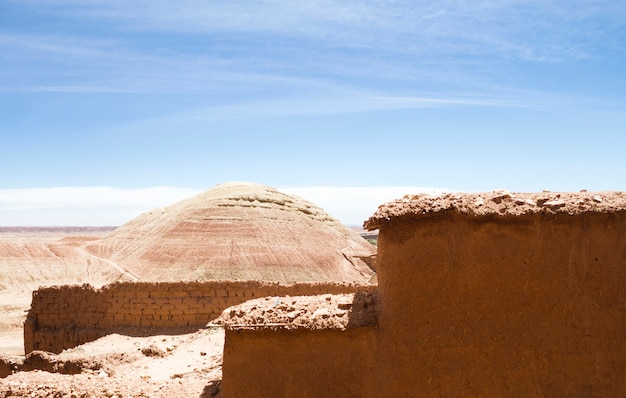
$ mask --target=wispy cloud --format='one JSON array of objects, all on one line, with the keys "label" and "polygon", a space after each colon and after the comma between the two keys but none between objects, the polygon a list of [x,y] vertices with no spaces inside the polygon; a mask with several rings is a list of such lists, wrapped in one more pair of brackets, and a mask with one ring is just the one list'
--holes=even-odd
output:
[{"label": "wispy cloud", "polygon": [[[523,98],[524,88],[529,84],[521,64],[549,64],[595,57],[603,47],[623,49],[623,43],[609,34],[625,27],[626,4],[603,0],[578,2],[575,7],[564,0],[443,1],[422,2],[389,0],[243,1],[228,2],[143,0],[132,1],[26,0],[14,3],[57,18],[70,28],[47,32],[43,26],[32,33],[0,32],[0,51],[11,56],[12,62],[0,66],[0,91],[36,91],[41,92],[205,95],[204,100],[189,107],[189,115],[208,109],[223,112],[278,112],[290,114],[359,112],[365,110],[417,108],[427,106],[527,106],[539,92]],[[72,23],[93,25],[87,32],[71,29]]]},{"label": "wispy cloud", "polygon": [[[588,57],[614,40],[603,27],[607,25],[625,27],[626,23],[620,16],[626,12],[626,6],[604,1],[579,1],[575,7],[563,0],[458,1],[446,0],[416,4],[412,1],[368,1],[362,0],[340,1],[258,1],[210,2],[197,0],[169,1],[87,1],[79,0],[49,1],[31,0],[22,2],[41,12],[78,22],[92,21],[97,27],[105,20],[113,42],[76,37],[67,38],[64,44],[51,37],[20,38],[18,42],[26,50],[53,52],[71,57],[80,56],[102,59],[104,54],[111,59],[104,64],[131,65],[143,64],[142,72],[161,70],[179,71],[178,77],[190,75],[191,55],[204,54],[195,60],[198,68],[193,75],[208,67],[207,61],[237,61],[230,64],[222,64],[216,69],[244,71],[255,70],[261,74],[263,63],[273,62],[272,69],[287,74],[300,63],[306,68],[315,67],[344,74],[341,65],[347,61],[350,68],[368,70],[367,63],[380,64],[371,71],[375,76],[384,64],[397,69],[429,69],[434,64],[448,73],[452,70],[448,57],[455,57],[456,68],[469,69],[468,73],[476,73],[477,57],[489,59],[486,63],[515,61],[550,62]],[[147,32],[180,34],[176,53],[159,53],[158,39],[147,47],[133,34]],[[390,53],[394,55],[394,61],[384,61]],[[251,61],[246,68],[242,68],[241,61]],[[263,52],[271,54],[272,61],[263,56]],[[209,68],[207,75],[216,71]],[[316,62],[322,53],[322,62]],[[334,55],[333,49],[342,50]]]},{"label": "wispy cloud", "polygon": [[[518,59],[537,59],[538,55],[571,56],[571,47],[576,44],[581,48],[587,47],[589,38],[597,42],[597,36],[602,34],[602,23],[624,24],[622,16],[626,6],[613,1],[580,1],[574,7],[566,0],[538,0],[471,1],[443,0],[435,2],[350,0],[346,1],[253,1],[209,2],[198,0],[182,0],[177,2],[148,0],[99,2],[79,0],[30,2],[67,17],[105,19],[112,21],[125,30],[178,32],[191,34],[230,33],[278,34],[288,37],[307,38],[346,48],[376,48],[397,51],[428,51],[442,54],[463,52],[478,54],[492,53]],[[584,29],[574,24],[586,23],[594,19],[597,23]]]},{"label": "wispy cloud", "polygon": [[188,120],[204,120],[227,119],[245,116],[250,117],[265,117],[351,113],[371,111],[446,107],[461,106],[488,106],[492,107],[509,106],[522,106],[522,104],[495,99],[466,97],[404,97],[378,96],[366,93],[353,92],[340,95],[324,97],[301,97],[299,101],[295,103],[290,99],[243,103],[230,106],[219,106],[203,108],[198,110],[177,115],[169,115],[167,119]]},{"label": "wispy cloud", "polygon": [[215,122],[225,122],[247,120],[273,120],[290,117],[336,115],[385,111],[430,109],[441,108],[515,108],[530,107],[534,105],[533,99],[512,94],[508,96],[480,96],[469,94],[463,95],[459,94],[447,96],[445,94],[422,96],[401,96],[381,95],[366,91],[329,89],[329,90],[323,93],[306,92],[295,95],[285,94],[278,98],[255,101],[239,101],[213,104],[176,112],[172,111],[153,117],[133,121],[128,124],[119,126],[120,131],[131,133],[141,131],[145,132],[172,131],[184,127],[188,132],[201,131],[203,127]]},{"label": "wispy cloud", "polygon": [[91,92],[100,93],[150,93],[193,92],[220,87],[224,89],[235,82],[256,82],[263,85],[263,75],[252,71],[234,71],[230,62],[215,56],[205,56],[160,54],[136,48],[119,40],[104,40],[55,35],[30,35],[0,34],[0,48],[3,53],[11,54],[15,65],[19,65],[18,60],[34,62],[30,65],[28,70],[9,69],[9,66],[0,67],[0,73],[14,73],[15,79],[5,79],[0,85],[0,89],[20,91]]}]

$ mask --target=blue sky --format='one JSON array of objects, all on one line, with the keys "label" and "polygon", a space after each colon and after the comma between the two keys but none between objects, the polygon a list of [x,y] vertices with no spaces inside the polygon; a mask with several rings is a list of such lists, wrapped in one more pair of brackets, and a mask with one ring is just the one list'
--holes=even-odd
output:
[{"label": "blue sky", "polygon": [[511,0],[489,1],[442,0],[438,1],[198,1],[0,0],[0,225],[95,224],[117,225],[146,209],[163,205],[229,180],[254,181],[299,194],[321,205],[344,222],[358,225],[383,201],[419,190],[486,191],[503,187],[513,191],[626,190],[626,2],[616,1]]}]

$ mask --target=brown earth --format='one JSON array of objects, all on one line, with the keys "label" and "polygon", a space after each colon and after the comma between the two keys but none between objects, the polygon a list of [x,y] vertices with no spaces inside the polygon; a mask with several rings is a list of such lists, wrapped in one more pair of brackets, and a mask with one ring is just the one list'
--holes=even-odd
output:
[{"label": "brown earth", "polygon": [[[225,394],[244,397],[263,397],[267,396],[286,397],[341,397],[362,396],[362,384],[372,383],[371,371],[374,353],[378,298],[377,292],[369,290],[348,294],[283,297],[269,297],[248,301],[227,310],[214,322],[225,326],[225,345],[224,349],[223,386]],[[266,358],[271,358],[271,364],[259,366]]]},{"label": "brown earth", "polygon": [[[307,298],[264,298],[227,310],[222,318],[235,332],[247,335],[236,366],[255,366],[261,381],[279,380],[281,388],[294,389],[301,374],[292,369],[310,370],[311,383],[327,379],[328,369],[312,369],[300,352],[317,352],[320,365],[329,360],[342,372],[334,373],[339,383],[367,371],[367,365],[384,367],[379,380],[364,380],[380,396],[409,396],[418,389],[426,395],[457,396],[507,396],[609,396],[610,386],[594,385],[594,376],[623,384],[618,374],[611,374],[610,361],[588,361],[596,354],[611,356],[613,363],[623,364],[621,340],[604,332],[623,329],[621,304],[616,306],[610,297],[618,297],[623,270],[607,266],[589,274],[589,263],[572,261],[572,257],[621,265],[624,256],[615,261],[615,244],[599,222],[590,229],[572,232],[567,219],[571,214],[596,213],[583,216],[611,218],[611,212],[625,209],[626,193],[602,192],[516,194],[500,190],[483,194],[447,194],[436,197],[409,196],[384,205],[365,225],[368,229],[395,227],[394,234],[385,238],[387,267],[381,291],[386,294],[380,319],[364,321],[381,323],[375,327],[349,329],[345,321],[350,299],[342,295]],[[53,357],[40,356],[38,367],[82,367],[80,374],[68,375],[38,371],[16,373],[0,380],[0,396],[118,396],[211,396],[220,391],[211,381],[220,378],[221,329],[205,329],[190,335],[137,338],[114,334]],[[278,328],[288,339],[282,348],[285,355],[274,367],[262,367],[277,347],[263,337]],[[364,355],[365,360],[351,361],[351,355],[371,352],[371,329],[379,333],[377,357]],[[91,248],[100,254],[138,238],[128,235],[115,245],[94,243]],[[496,221],[527,220],[503,231]],[[581,371],[566,380],[561,376],[578,363]],[[314,332],[318,326],[328,328],[331,340]],[[417,234],[411,223],[426,218],[426,222]],[[247,388],[259,395],[268,392],[253,384]],[[545,230],[539,219],[559,222]],[[583,278],[591,278],[592,284],[581,292]],[[540,243],[530,253],[526,251],[533,239]],[[347,390],[343,396],[359,396],[359,390]],[[215,350],[197,351],[195,344],[205,349],[215,343]],[[483,221],[480,233],[474,228],[477,218]],[[208,357],[205,366],[199,366],[198,358]],[[504,259],[484,253],[505,253]],[[437,228],[439,219],[444,219],[446,227]],[[502,303],[508,303],[508,312],[502,312]],[[523,351],[511,352],[511,347],[522,347]],[[594,238],[587,246],[586,233]],[[415,268],[415,257],[424,266]],[[523,373],[529,365],[535,373]],[[112,255],[107,265],[116,264]],[[296,396],[296,390],[283,395]],[[247,360],[254,354],[256,362]],[[301,325],[292,330],[289,325]]]},{"label": "brown earth", "polygon": [[0,397],[56,397],[69,396],[97,398],[102,397],[169,397],[173,396],[208,397],[221,396],[222,363],[224,336],[223,324],[243,330],[255,329],[259,326],[269,329],[281,328],[287,332],[305,329],[311,330],[332,329],[339,331],[354,330],[357,337],[364,326],[377,324],[375,308],[377,300],[375,292],[349,294],[261,298],[227,309],[219,319],[194,333],[175,335],[160,335],[145,337],[133,337],[122,334],[113,334],[62,352],[57,355],[35,350],[27,356],[25,361],[17,359],[18,364],[24,371],[14,373],[0,380]]},{"label": "brown earth", "polygon": [[[112,228],[18,228],[0,228],[0,267],[3,284],[0,294],[0,376],[0,397],[149,397],[193,396],[198,397],[219,396],[220,385],[211,381],[221,380],[221,361],[224,334],[221,328],[202,329],[192,334],[137,337],[114,334],[74,348],[57,355],[39,352],[40,358],[29,357],[31,370],[8,374],[24,364],[23,323],[31,303],[31,291],[43,286],[88,282],[98,287],[125,277],[108,262],[83,251],[82,244],[100,239],[111,232]],[[151,347],[165,353],[163,357],[146,356],[142,351],[150,352]],[[77,374],[62,374],[64,368]],[[55,370],[54,374],[41,369]]]},{"label": "brown earth", "polygon": [[[164,397],[177,396],[206,397],[221,396],[221,371],[224,337],[223,324],[238,324],[241,329],[253,328],[261,317],[264,321],[264,327],[271,328],[287,325],[286,330],[304,325],[311,330],[329,328],[344,330],[375,324],[376,293],[261,298],[230,308],[215,322],[193,333],[178,335],[159,335],[147,337],[132,337],[121,334],[113,334],[62,352],[57,355],[34,350],[25,360],[16,359],[24,370],[0,379],[0,397],[50,397],[65,396],[88,397]],[[369,307],[369,311],[362,310]]]}]

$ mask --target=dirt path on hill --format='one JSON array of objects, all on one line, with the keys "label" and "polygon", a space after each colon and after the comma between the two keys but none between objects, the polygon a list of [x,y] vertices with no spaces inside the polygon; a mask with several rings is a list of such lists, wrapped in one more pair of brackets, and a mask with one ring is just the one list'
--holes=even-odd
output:
[{"label": "dirt path on hill", "polygon": [[132,281],[136,282],[141,280],[141,279],[123,267],[113,261],[95,255],[90,253],[82,246],[76,248],[79,252],[83,254],[89,258],[93,258],[105,263],[128,278]]}]

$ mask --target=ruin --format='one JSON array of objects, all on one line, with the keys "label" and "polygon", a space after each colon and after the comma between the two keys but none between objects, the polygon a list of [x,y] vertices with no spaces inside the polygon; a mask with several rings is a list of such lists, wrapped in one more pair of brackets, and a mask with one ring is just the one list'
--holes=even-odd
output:
[{"label": "ruin", "polygon": [[326,293],[350,293],[371,289],[374,275],[376,247],[315,205],[301,198],[282,193],[270,187],[252,183],[233,182],[218,185],[195,196],[167,207],[146,212],[113,231],[102,239],[64,240],[62,247],[69,253],[77,252],[90,255],[89,261],[114,270],[115,277],[125,281],[107,284],[98,289],[86,284],[42,287],[34,291],[24,328],[24,346],[26,354],[34,350],[45,350],[55,353],[118,331],[128,334],[173,333],[201,328],[219,316],[226,308],[257,297],[315,295]]},{"label": "ruin", "polygon": [[499,190],[491,193],[408,196],[383,205],[364,224],[368,230],[378,229],[377,286],[364,283],[307,282],[290,284],[260,281],[120,282],[97,289],[87,286],[46,287],[35,292],[25,329],[27,351],[36,348],[57,351],[123,327],[129,333],[142,334],[145,328],[197,328],[205,325],[225,327],[225,340],[221,385],[224,396],[351,396],[368,397],[397,396],[619,396],[626,388],[626,288],[626,194],[616,192],[542,193],[524,194]]},{"label": "ruin", "polygon": [[[410,196],[385,204],[364,224],[367,229],[379,229],[377,293],[329,298],[328,302],[343,302],[343,310],[330,304],[298,322],[307,298],[292,299],[288,305],[271,307],[272,298],[255,304],[253,309],[281,321],[270,323],[245,313],[252,311],[249,302],[224,313],[221,320],[226,326],[223,371],[223,394],[230,397],[293,396],[309,397],[328,396],[618,396],[626,390],[626,293],[626,193],[602,192],[514,194],[502,190],[479,194],[446,194],[438,197]],[[365,322],[350,322],[350,318],[369,319]]]},{"label": "ruin", "polygon": [[33,293],[32,303],[25,322],[24,331],[24,349],[27,354],[35,349],[56,353],[116,332],[128,335],[177,334],[198,330],[217,318],[227,308],[258,297],[277,296],[319,295],[326,293],[353,293],[359,291],[371,291],[375,285],[356,285],[344,283],[308,283],[284,284],[255,281],[208,281],[204,282],[123,282],[111,284],[98,289],[88,285],[70,285],[41,288]]}]

